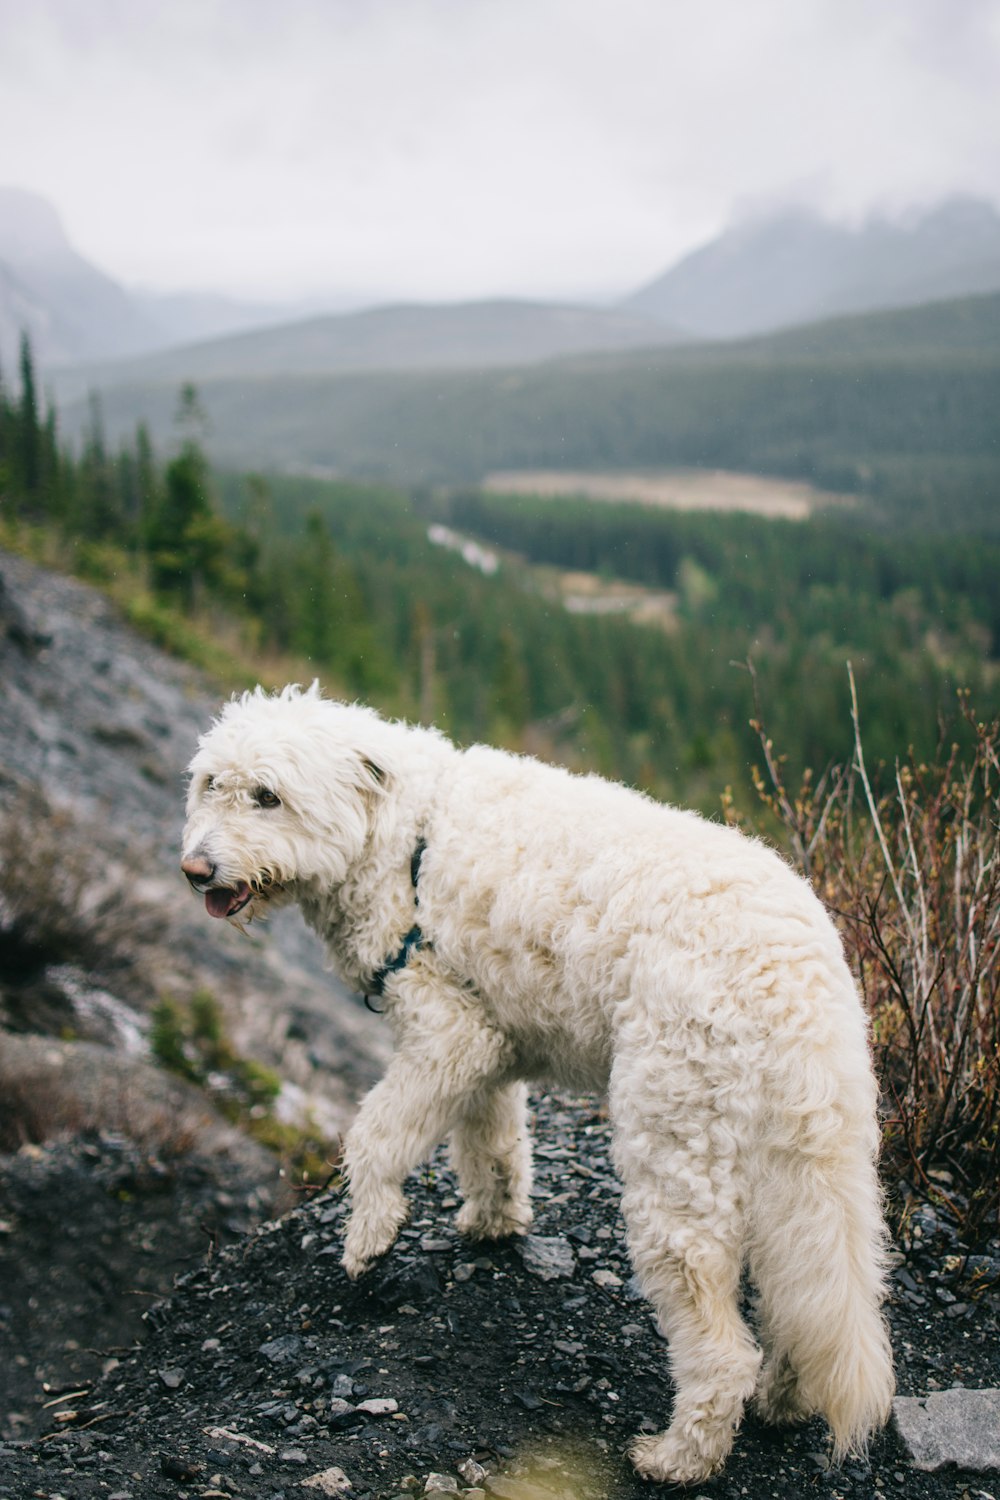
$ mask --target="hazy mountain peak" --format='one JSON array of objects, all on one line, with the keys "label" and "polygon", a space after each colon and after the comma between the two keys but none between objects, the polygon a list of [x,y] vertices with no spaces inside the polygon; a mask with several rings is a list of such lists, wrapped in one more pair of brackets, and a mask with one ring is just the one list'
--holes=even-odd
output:
[{"label": "hazy mountain peak", "polygon": [[741,220],[625,300],[623,307],[709,338],[734,338],[845,314],[966,296],[1000,289],[1000,215],[992,204],[972,197],[955,197],[901,216],[874,215],[856,228],[839,224],[802,205],[786,204]]},{"label": "hazy mountain peak", "polygon": [[73,254],[72,249],[59,215],[51,204],[38,194],[12,186],[0,186],[0,258],[16,265],[41,257]]}]

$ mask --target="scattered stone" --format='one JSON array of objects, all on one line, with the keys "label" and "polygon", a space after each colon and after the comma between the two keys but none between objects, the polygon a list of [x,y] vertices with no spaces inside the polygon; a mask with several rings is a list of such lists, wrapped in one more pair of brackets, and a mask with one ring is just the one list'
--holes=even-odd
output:
[{"label": "scattered stone", "polygon": [[337,1466],[332,1466],[301,1481],[302,1487],[318,1490],[324,1496],[336,1496],[349,1492],[352,1487],[351,1482],[343,1470]]},{"label": "scattered stone", "polygon": [[335,1377],[332,1384],[332,1395],[342,1400],[346,1400],[354,1396],[354,1382],[351,1376],[345,1373],[338,1373]]},{"label": "scattered stone", "polygon": [[1000,1470],[1000,1390],[952,1388],[920,1397],[897,1397],[892,1406],[896,1424],[913,1467],[926,1471],[934,1471],[952,1465],[974,1471]]},{"label": "scattered stone", "polygon": [[426,1253],[444,1253],[454,1248],[451,1240],[430,1235],[423,1235],[420,1240],[420,1249]]},{"label": "scattered stone", "polygon": [[461,1283],[469,1281],[475,1273],[477,1267],[472,1263],[461,1263],[454,1267],[452,1274],[455,1281]]},{"label": "scattered stone", "polygon": [[392,1414],[398,1412],[398,1402],[392,1398],[369,1398],[358,1403],[355,1410],[360,1413],[364,1413],[373,1417],[378,1417]]},{"label": "scattered stone", "polygon": [[281,1451],[279,1455],[279,1460],[284,1463],[295,1464],[306,1464],[308,1460],[307,1454],[300,1448],[289,1448]]},{"label": "scattered stone", "polygon": [[573,1249],[567,1240],[557,1236],[549,1237],[529,1235],[519,1242],[518,1247],[525,1269],[543,1281],[572,1277],[575,1271],[576,1261]]},{"label": "scattered stone", "polygon": [[204,1469],[204,1465],[187,1457],[165,1454],[160,1457],[160,1469],[165,1477],[178,1481],[190,1481],[196,1478]]},{"label": "scattered stone", "polygon": [[458,1473],[468,1486],[475,1486],[481,1484],[486,1477],[487,1473],[486,1469],[471,1457],[457,1464]]},{"label": "scattered stone", "polygon": [[245,1434],[223,1427],[215,1426],[203,1430],[207,1436],[217,1441],[226,1441],[246,1446],[258,1452],[270,1455],[275,1452],[274,1447]]},{"label": "scattered stone", "polygon": [[426,1479],[423,1490],[423,1494],[445,1494],[458,1495],[460,1491],[459,1483],[453,1475],[435,1472],[431,1472]]},{"label": "scattered stone", "polygon": [[258,1347],[258,1353],[270,1362],[276,1364],[284,1363],[298,1357],[302,1349],[303,1342],[301,1336],[292,1334],[282,1336],[262,1344]]},{"label": "scattered stone", "polygon": [[184,1369],[177,1366],[158,1370],[159,1379],[168,1390],[176,1390],[182,1385],[186,1377]]},{"label": "scattered stone", "polygon": [[404,1313],[408,1306],[418,1311],[414,1304],[432,1301],[436,1306],[440,1296],[441,1288],[440,1278],[431,1261],[422,1258],[418,1260],[404,1260],[387,1272],[377,1289],[380,1303],[390,1311],[397,1310]]},{"label": "scattered stone", "polygon": [[605,1269],[598,1269],[593,1272],[591,1276],[592,1281],[600,1288],[609,1290],[619,1288],[623,1285],[622,1279],[612,1272]]}]

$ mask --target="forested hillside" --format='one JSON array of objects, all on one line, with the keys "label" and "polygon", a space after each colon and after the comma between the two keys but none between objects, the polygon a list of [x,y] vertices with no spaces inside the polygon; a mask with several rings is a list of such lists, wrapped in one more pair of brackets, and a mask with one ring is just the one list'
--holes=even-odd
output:
[{"label": "forested hillside", "polygon": [[[824,489],[860,493],[873,516],[887,524],[1000,532],[1000,452],[996,417],[1000,407],[1000,295],[839,321],[744,343],[585,357],[510,370],[217,379],[200,388],[210,422],[208,445],[213,459],[229,467],[328,472],[380,482],[474,484],[495,470],[554,468],[613,470],[683,466],[724,468],[806,479]],[[168,440],[175,401],[174,387],[132,385],[105,390],[102,400],[109,431],[121,438],[146,420],[158,441]],[[71,431],[85,432],[90,413],[79,407],[69,413]]]},{"label": "forested hillside", "polygon": [[[145,429],[113,449],[105,438],[96,408],[79,458],[60,451],[53,414],[40,415],[29,351],[24,349],[20,396],[4,398],[1,430],[7,539],[27,547],[57,528],[73,547],[73,564],[117,591],[132,618],[158,638],[210,665],[226,682],[317,673],[332,690],[365,697],[391,712],[435,721],[461,740],[488,739],[604,772],[712,808],[728,782],[746,792],[759,747],[750,725],[755,702],[746,661],[751,657],[770,730],[795,763],[819,767],[850,753],[846,661],[853,660],[861,694],[869,753],[891,761],[903,744],[928,752],[961,684],[984,714],[1000,704],[998,673],[1000,544],[961,533],[928,537],[915,527],[872,528],[861,513],[830,514],[804,523],[491,495],[469,490],[439,493],[292,477],[212,476],[201,447],[202,414],[192,389],[181,395],[171,461],[161,466]],[[536,569],[538,564],[627,579],[670,592],[675,607],[658,625],[637,626],[625,617],[569,614]],[[428,526],[441,522],[502,548],[506,561],[489,578],[428,541]]]}]

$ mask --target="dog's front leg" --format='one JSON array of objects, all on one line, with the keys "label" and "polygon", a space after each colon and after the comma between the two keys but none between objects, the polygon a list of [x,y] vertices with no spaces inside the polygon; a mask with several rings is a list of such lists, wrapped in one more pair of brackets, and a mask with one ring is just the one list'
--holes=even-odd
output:
[{"label": "dog's front leg", "polygon": [[412,1007],[416,981],[406,987],[407,1008],[399,1028],[399,1048],[383,1080],[367,1095],[345,1142],[345,1168],[351,1195],[351,1213],[347,1225],[342,1262],[349,1277],[356,1278],[393,1244],[408,1211],[401,1187],[407,1175],[445,1138],[465,1112],[470,1098],[503,1067],[504,1039],[473,1015],[464,996],[454,999],[423,982],[420,1007]]},{"label": "dog's front leg", "polygon": [[532,1181],[531,1147],[527,1121],[527,1091],[524,1083],[514,1082],[481,1090],[469,1103],[453,1133],[451,1143],[451,1162],[458,1174],[460,1188],[465,1201],[456,1219],[458,1229],[473,1238],[496,1239],[528,1232],[532,1218],[530,1197]]}]

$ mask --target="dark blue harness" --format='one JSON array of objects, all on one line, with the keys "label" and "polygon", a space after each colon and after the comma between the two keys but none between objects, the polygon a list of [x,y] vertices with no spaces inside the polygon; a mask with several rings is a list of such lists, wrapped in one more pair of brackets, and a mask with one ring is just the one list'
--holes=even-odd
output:
[{"label": "dark blue harness", "polygon": [[[420,925],[415,924],[408,931],[399,950],[394,957],[386,962],[373,976],[369,990],[365,997],[367,1003],[369,995],[381,996],[384,992],[385,983],[391,975],[405,968],[413,952],[418,951],[426,945]],[[415,906],[419,900],[417,889],[421,863],[426,847],[426,841],[420,837],[412,855],[410,869]]]}]

